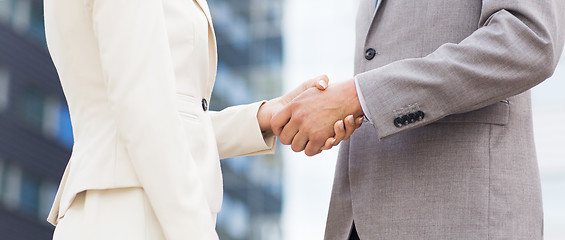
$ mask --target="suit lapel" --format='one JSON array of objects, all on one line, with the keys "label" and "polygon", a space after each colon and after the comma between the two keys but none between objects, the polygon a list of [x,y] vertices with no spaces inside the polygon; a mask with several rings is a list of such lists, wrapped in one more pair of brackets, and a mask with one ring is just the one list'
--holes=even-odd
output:
[{"label": "suit lapel", "polygon": [[217,51],[216,38],[212,20],[211,15],[208,4],[207,4],[206,0],[194,0],[204,13],[207,19],[209,30],[209,55],[210,67],[209,71],[210,77],[210,81],[208,81],[207,94],[211,94],[214,84],[216,75],[217,65]]},{"label": "suit lapel", "polygon": [[207,19],[209,27],[213,35],[214,41],[215,39],[215,34],[213,30],[213,24],[210,11],[207,3],[206,0],[194,0],[198,5],[204,13]]},{"label": "suit lapel", "polygon": [[210,26],[211,27],[213,28],[212,23],[211,15],[206,0],[195,0],[195,1],[199,6],[203,12],[204,12]]},{"label": "suit lapel", "polygon": [[[378,4],[376,5],[374,13],[376,13],[381,5],[382,2],[386,0],[380,0],[376,3]],[[375,16],[375,15],[376,14],[372,15]]]},{"label": "suit lapel", "polygon": [[[374,23],[376,15],[380,7],[385,0],[379,0],[376,2],[377,0],[363,0],[360,5],[361,9],[360,8],[359,14],[363,14],[362,19],[359,20],[361,20],[361,24],[363,24],[363,30],[364,38],[366,39]],[[375,1],[376,3],[377,5],[375,6]]]}]

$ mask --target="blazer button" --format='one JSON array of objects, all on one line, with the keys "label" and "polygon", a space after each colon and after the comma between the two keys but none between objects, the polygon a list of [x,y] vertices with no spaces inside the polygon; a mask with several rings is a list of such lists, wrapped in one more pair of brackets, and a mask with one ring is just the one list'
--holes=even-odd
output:
[{"label": "blazer button", "polygon": [[418,119],[418,118],[415,113],[412,113],[408,114],[408,116],[410,123],[415,123]]},{"label": "blazer button", "polygon": [[401,119],[404,125],[407,125],[411,123],[410,119],[408,115],[405,115],[401,117]]},{"label": "blazer button", "polygon": [[203,111],[207,111],[208,109],[208,105],[207,100],[203,98],[202,101],[202,105]]},{"label": "blazer button", "polygon": [[370,48],[366,50],[365,57],[367,60],[371,60],[375,57],[376,53],[376,50],[372,48]]},{"label": "blazer button", "polygon": [[422,121],[424,119],[425,115],[426,114],[422,111],[419,111],[415,113],[416,115],[416,117],[418,121]]},{"label": "blazer button", "polygon": [[403,121],[401,117],[397,117],[394,121],[395,122],[393,122],[396,127],[400,128],[404,126]]}]

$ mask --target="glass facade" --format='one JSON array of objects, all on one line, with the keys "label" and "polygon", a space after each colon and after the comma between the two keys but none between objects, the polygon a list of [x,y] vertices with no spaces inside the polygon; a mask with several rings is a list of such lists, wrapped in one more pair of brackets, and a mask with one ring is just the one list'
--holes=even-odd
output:
[{"label": "glass facade", "polygon": [[[218,72],[211,103],[211,109],[219,110],[232,105],[249,103],[279,96],[281,92],[282,64],[282,37],[281,32],[282,0],[242,0],[238,1],[218,0],[208,0],[217,37],[219,61]],[[246,240],[275,240],[282,239],[281,228],[282,193],[282,164],[280,156],[267,155],[234,158],[222,160],[222,166],[224,178],[224,202],[218,218],[217,229],[221,239]]]},{"label": "glass facade", "polygon": [[72,132],[68,110],[61,89],[56,72],[46,49],[43,22],[43,2],[39,0],[0,0],[0,240],[52,239],[53,227],[45,221],[52,203],[63,171],[69,158],[72,145]]},{"label": "glass facade", "polygon": [[8,99],[9,94],[10,82],[8,69],[1,65],[0,66],[0,113],[6,109],[8,105],[9,97]]}]

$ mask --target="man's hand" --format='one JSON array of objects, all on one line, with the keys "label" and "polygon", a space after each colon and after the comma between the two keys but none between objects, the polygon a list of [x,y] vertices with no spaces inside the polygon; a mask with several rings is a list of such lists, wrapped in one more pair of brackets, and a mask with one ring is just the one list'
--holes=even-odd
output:
[{"label": "man's hand", "polygon": [[326,75],[322,75],[311,79],[304,82],[300,85],[290,92],[282,96],[268,101],[260,107],[258,112],[257,117],[261,131],[266,132],[272,131],[271,122],[272,116],[280,111],[297,96],[305,91],[310,88],[314,89],[318,89],[322,91],[326,89],[329,84],[329,80]]},{"label": "man's hand", "polygon": [[297,152],[305,150],[306,155],[312,156],[324,149],[328,138],[333,137],[335,133],[334,129],[339,120],[347,119],[345,118],[352,114],[355,120],[363,115],[362,109],[360,105],[355,87],[354,79],[353,79],[330,86],[326,90],[322,91],[315,88],[310,88],[295,98],[279,112],[273,116],[271,123],[271,127],[274,133],[279,136],[282,144],[291,145],[293,150]]}]

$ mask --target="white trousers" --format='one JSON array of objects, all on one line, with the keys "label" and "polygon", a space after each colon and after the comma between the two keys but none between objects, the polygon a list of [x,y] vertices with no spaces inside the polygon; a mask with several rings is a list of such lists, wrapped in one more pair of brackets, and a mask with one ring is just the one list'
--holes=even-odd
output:
[{"label": "white trousers", "polygon": [[80,240],[78,239],[90,240],[164,240],[165,238],[151,206],[142,188],[125,188],[123,189],[99,190],[91,190],[78,194],[71,206],[63,218],[59,220],[53,238],[55,240]]}]

